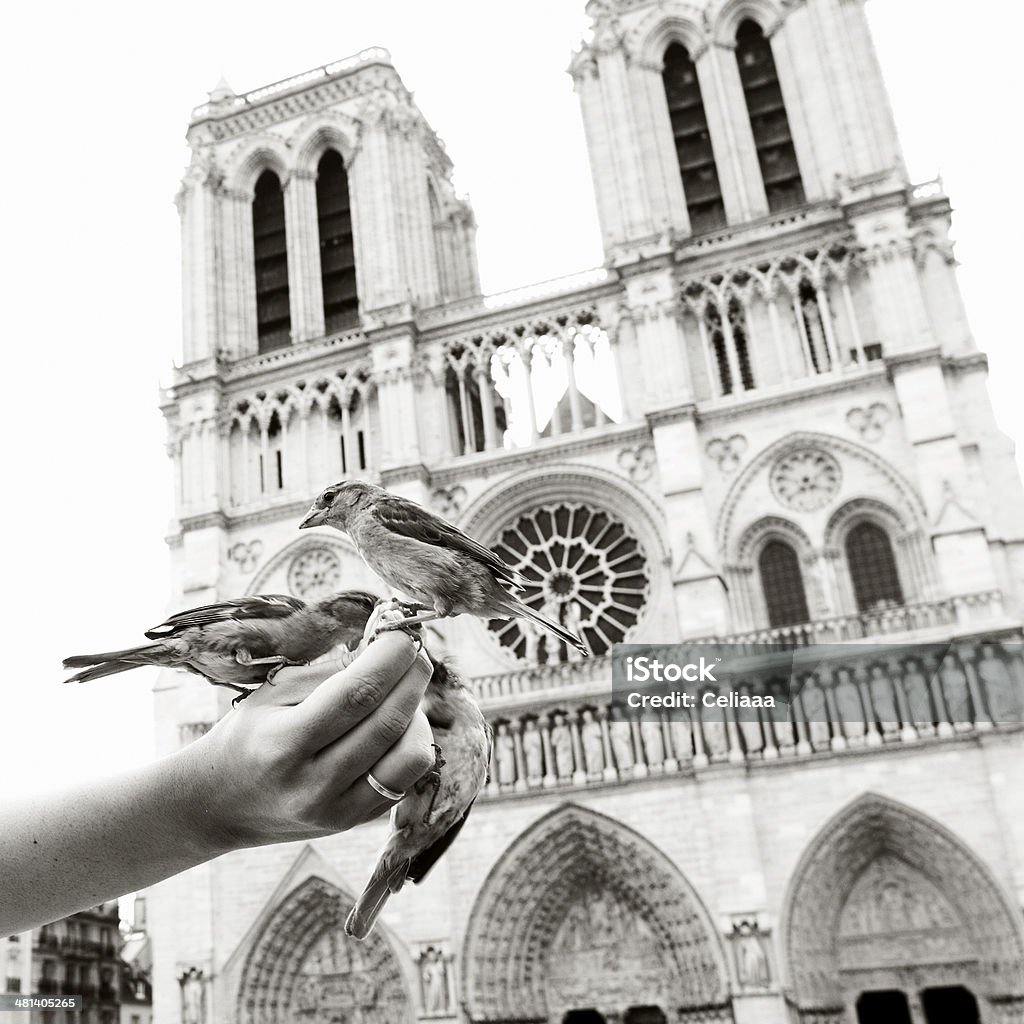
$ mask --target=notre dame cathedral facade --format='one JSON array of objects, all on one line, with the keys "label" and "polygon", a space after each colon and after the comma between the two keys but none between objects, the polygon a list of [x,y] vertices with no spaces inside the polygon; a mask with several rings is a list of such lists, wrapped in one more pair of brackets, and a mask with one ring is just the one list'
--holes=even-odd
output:
[{"label": "notre dame cathedral facade", "polygon": [[[384,821],[326,840],[233,853],[151,889],[156,1021],[213,1024],[526,1024],[868,1024],[1024,1021],[1024,734],[1015,725],[1023,698],[1024,498],[1010,443],[996,427],[986,389],[986,367],[961,308],[942,184],[909,182],[860,0],[591,0],[592,29],[569,68],[581,103],[606,254],[601,269],[502,295],[479,294],[472,209],[453,192],[450,160],[383,50],[374,49],[240,96],[222,83],[190,119],[192,158],[178,197],[184,250],[184,359],[163,399],[177,488],[171,547],[178,607],[256,591],[311,597],[352,585],[382,592],[341,534],[295,530],[314,493],[344,476],[367,477],[438,510],[526,573],[532,602],[584,636],[596,656],[584,661],[519,622],[448,621],[427,635],[432,650],[456,654],[496,731],[490,783],[459,839],[426,882],[393,899],[367,944],[346,939],[340,921],[386,834]],[[683,639],[743,644],[857,641],[848,662],[807,674],[798,703],[755,719],[632,719],[609,709],[612,644]],[[175,750],[223,715],[230,695],[181,674],[164,673],[155,692],[160,751]],[[938,658],[901,657],[902,646],[926,640],[944,645]]]}]

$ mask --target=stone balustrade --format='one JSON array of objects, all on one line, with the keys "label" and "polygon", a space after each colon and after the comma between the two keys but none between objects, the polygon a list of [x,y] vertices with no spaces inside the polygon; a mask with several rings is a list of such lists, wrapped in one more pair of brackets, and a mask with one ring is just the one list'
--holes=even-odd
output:
[{"label": "stone balustrade", "polygon": [[[1020,643],[979,640],[940,645],[862,646],[767,654],[746,659],[730,670],[731,681],[701,688],[696,708],[635,712],[611,696],[611,657],[542,668],[532,674],[540,685],[529,685],[526,674],[504,677],[510,684],[503,691],[492,677],[474,681],[495,734],[488,793],[491,797],[557,787],[593,785],[703,769],[714,764],[749,764],[911,744],[1016,727],[1024,720],[1024,662]],[[772,693],[777,706],[761,709],[722,707],[716,699],[730,694]],[[530,696],[528,708],[508,708],[509,698]]]},{"label": "stone balustrade", "polygon": [[1003,614],[1001,591],[993,590],[930,601],[891,606],[871,611],[825,618],[806,623],[747,631],[739,633],[688,639],[686,643],[703,644],[723,644],[757,651],[767,645],[793,647],[864,640],[873,637],[910,633],[951,626],[970,627],[972,623],[989,623]]}]

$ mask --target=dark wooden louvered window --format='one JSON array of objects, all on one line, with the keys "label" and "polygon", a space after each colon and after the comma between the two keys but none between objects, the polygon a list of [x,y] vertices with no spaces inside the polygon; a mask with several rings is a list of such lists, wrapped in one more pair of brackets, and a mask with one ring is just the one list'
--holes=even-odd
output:
[{"label": "dark wooden louvered window", "polygon": [[737,34],[736,58],[769,208],[773,212],[798,205],[805,201],[804,190],[770,43],[759,26],[750,19],[740,25]]},{"label": "dark wooden louvered window", "polygon": [[316,186],[317,205],[325,329],[329,333],[359,326],[352,215],[347,174],[342,158],[335,150],[327,150],[319,162]]},{"label": "dark wooden louvered window", "polygon": [[775,627],[807,622],[809,618],[807,602],[798,557],[793,547],[783,541],[773,540],[766,544],[759,558],[760,575],[770,626]]},{"label": "dark wooden louvered window", "polygon": [[695,65],[686,49],[678,43],[673,43],[666,49],[662,76],[671,121],[677,157],[692,229],[695,233],[710,230],[726,224],[725,210],[708,128],[708,124]]},{"label": "dark wooden louvered window", "polygon": [[265,170],[257,180],[252,208],[257,311],[258,350],[263,353],[290,344],[290,314],[285,215],[283,196],[278,176],[272,170]]},{"label": "dark wooden louvered window", "polygon": [[845,543],[847,561],[858,609],[865,612],[903,604],[904,599],[891,542],[887,533],[879,526],[870,522],[863,522],[851,529]]}]

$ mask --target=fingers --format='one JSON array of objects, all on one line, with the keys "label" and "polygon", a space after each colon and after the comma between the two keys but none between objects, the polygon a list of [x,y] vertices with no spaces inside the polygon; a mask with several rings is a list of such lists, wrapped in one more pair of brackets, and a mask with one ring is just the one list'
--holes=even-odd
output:
[{"label": "fingers", "polygon": [[[431,729],[423,712],[416,710],[404,734],[369,770],[384,787],[403,794],[415,784],[434,763]],[[344,805],[344,815],[347,821],[365,821],[375,817],[395,806],[397,802],[384,798],[368,783],[365,772],[356,779],[341,799]],[[347,756],[340,743],[321,755],[325,771],[345,770],[348,765],[342,762]]]},{"label": "fingers", "polygon": [[[426,773],[434,762],[433,735],[423,710],[416,709],[408,727],[395,745],[388,750],[369,770],[377,781],[390,790],[404,794],[411,787]],[[375,792],[364,777],[361,783],[371,794]]]},{"label": "fingers", "polygon": [[420,700],[432,670],[428,659],[404,633],[388,633],[375,640],[349,667],[326,678],[295,709],[298,727],[304,735],[304,745],[313,751],[321,750],[350,733],[359,733],[354,752],[360,756],[360,774],[377,760],[381,752],[396,743],[405,731]]},{"label": "fingers", "polygon": [[356,658],[356,652],[342,652],[333,657],[304,666],[289,666],[282,669],[276,674],[271,684],[264,684],[252,693],[240,706],[247,708],[265,706],[294,706],[300,704],[308,697],[327,679],[348,667]]}]

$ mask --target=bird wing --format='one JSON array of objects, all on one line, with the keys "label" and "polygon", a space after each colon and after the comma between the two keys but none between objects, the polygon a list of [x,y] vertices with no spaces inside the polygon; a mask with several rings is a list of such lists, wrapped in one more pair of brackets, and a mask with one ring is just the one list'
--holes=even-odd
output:
[{"label": "bird wing", "polygon": [[402,536],[443,548],[454,548],[484,564],[498,580],[515,589],[522,589],[523,582],[519,574],[494,552],[479,543],[454,526],[412,501],[390,494],[377,500],[369,511],[379,523],[387,529]]},{"label": "bird wing", "polygon": [[271,594],[267,595],[253,595],[197,607],[170,616],[167,620],[143,634],[148,638],[155,640],[178,635],[187,629],[222,622],[252,619],[277,619],[286,618],[305,608],[305,603],[299,599],[286,595]]},{"label": "bird wing", "polygon": [[412,859],[405,876],[414,883],[419,883],[450,846],[459,833],[468,817],[473,804],[470,803],[463,815],[441,836],[432,844]]}]

